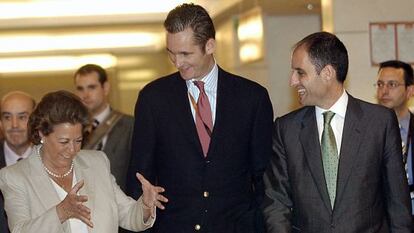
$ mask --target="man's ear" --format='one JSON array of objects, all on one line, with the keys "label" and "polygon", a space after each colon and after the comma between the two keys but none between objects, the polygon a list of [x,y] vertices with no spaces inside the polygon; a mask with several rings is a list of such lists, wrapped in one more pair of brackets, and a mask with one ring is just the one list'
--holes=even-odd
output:
[{"label": "man's ear", "polygon": [[105,96],[108,96],[110,91],[110,84],[108,80],[104,82],[103,85],[104,92]]},{"label": "man's ear", "polygon": [[321,70],[320,75],[325,81],[326,81],[336,80],[336,71],[333,66],[328,64],[329,65],[327,65]]},{"label": "man's ear", "polygon": [[213,54],[215,51],[216,47],[216,43],[215,39],[211,38],[206,42],[205,49],[205,53],[209,55]]},{"label": "man's ear", "polygon": [[407,86],[407,99],[411,98],[414,94],[414,85],[411,85]]}]

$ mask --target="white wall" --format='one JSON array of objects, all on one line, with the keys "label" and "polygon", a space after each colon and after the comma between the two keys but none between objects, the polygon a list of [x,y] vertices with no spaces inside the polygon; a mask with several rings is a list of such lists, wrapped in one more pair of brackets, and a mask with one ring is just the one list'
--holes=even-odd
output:
[{"label": "white wall", "polygon": [[373,86],[376,80],[377,69],[379,68],[371,65],[369,41],[369,22],[389,22],[414,21],[414,0],[395,0],[391,1],[387,0],[332,0],[333,26],[334,32],[344,43],[348,50],[350,63],[349,73],[347,79],[347,88],[350,93],[356,97],[363,99],[370,102],[376,103],[375,94],[376,90]]},{"label": "white wall", "polygon": [[228,19],[217,26],[217,49],[215,54],[218,64],[229,71],[255,81],[267,88],[272,101],[275,117],[280,116],[293,110],[298,107],[296,94],[293,89],[289,87],[290,61],[291,48],[297,42],[305,36],[311,33],[322,30],[319,15],[276,16],[268,15],[264,15],[263,19],[264,35],[264,49],[265,53],[264,58],[258,61],[246,64],[241,64],[238,60],[238,52],[239,46],[237,41],[236,28],[233,17]]},{"label": "white wall", "polygon": [[297,15],[295,16],[269,16],[265,17],[265,41],[266,59],[269,69],[269,88],[268,88],[274,108],[275,116],[281,116],[299,107],[296,91],[289,86],[289,79],[291,71],[290,63],[292,48],[294,44],[309,34],[321,30],[320,15]]}]

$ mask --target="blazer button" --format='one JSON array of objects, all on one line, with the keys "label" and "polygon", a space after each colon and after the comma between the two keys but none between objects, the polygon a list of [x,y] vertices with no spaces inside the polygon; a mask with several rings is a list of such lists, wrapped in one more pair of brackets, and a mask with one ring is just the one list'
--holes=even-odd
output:
[{"label": "blazer button", "polygon": [[198,224],[196,224],[194,228],[195,228],[196,231],[199,231],[201,228],[202,227]]},{"label": "blazer button", "polygon": [[208,198],[209,196],[209,192],[205,191],[203,193],[203,197]]}]

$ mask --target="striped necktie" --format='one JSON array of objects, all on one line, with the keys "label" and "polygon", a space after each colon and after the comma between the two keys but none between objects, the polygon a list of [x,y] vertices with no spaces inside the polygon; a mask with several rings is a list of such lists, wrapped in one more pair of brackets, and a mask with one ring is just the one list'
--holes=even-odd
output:
[{"label": "striped necktie", "polygon": [[206,157],[208,151],[211,138],[211,134],[213,129],[212,114],[210,104],[207,96],[204,89],[204,82],[200,81],[194,81],[194,83],[200,92],[197,102],[196,109],[196,125],[197,131],[201,144],[203,151],[204,156]]}]

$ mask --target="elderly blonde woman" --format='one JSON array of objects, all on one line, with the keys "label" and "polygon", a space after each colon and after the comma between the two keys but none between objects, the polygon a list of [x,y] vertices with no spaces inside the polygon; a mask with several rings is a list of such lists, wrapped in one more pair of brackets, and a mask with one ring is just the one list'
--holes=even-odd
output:
[{"label": "elderly blonde woman", "polygon": [[103,152],[97,151],[80,150],[83,137],[83,132],[88,123],[88,112],[77,96],[65,91],[57,91],[45,95],[30,117],[29,122],[29,134],[32,141],[36,146],[32,155],[12,166],[0,170],[0,187],[5,197],[5,209],[8,216],[9,227],[12,232],[70,233],[116,233],[119,227],[134,231],[142,231],[152,226],[155,220],[155,212],[157,207],[163,209],[162,203],[168,201],[161,193],[165,190],[161,187],[152,186],[143,176],[136,174],[143,188],[143,195],[137,200],[130,198],[122,192],[110,172],[109,161]]}]

